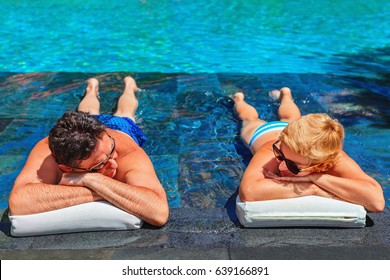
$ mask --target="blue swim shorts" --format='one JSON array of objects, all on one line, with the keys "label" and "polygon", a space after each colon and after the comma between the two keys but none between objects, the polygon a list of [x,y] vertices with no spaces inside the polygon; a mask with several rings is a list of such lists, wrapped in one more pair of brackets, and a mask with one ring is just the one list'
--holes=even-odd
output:
[{"label": "blue swim shorts", "polygon": [[102,114],[104,115],[93,115],[96,119],[108,127],[114,130],[118,130],[125,133],[131,137],[141,148],[143,144],[144,144],[146,140],[146,136],[143,133],[141,129],[135,123],[132,119],[125,117],[121,117]]},{"label": "blue swim shorts", "polygon": [[267,123],[266,123],[257,128],[253,134],[249,144],[249,147],[252,147],[253,143],[262,135],[268,132],[276,130],[282,130],[289,124],[288,122],[280,121],[272,121]]}]

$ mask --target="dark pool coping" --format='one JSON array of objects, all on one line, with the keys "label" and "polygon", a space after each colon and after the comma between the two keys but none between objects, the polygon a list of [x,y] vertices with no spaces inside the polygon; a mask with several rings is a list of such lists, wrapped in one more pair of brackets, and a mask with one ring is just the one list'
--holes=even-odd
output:
[{"label": "dark pool coping", "polygon": [[222,208],[214,209],[175,208],[171,209],[169,221],[165,226],[158,228],[146,225],[141,230],[121,231],[92,232],[16,238],[10,236],[5,233],[9,227],[9,222],[2,222],[0,236],[0,259],[5,260],[30,259],[47,260],[61,259],[94,260],[104,260],[137,259],[141,260],[192,259],[204,260],[253,259],[280,260],[362,260],[369,259],[373,260],[390,259],[390,208],[386,207],[382,213],[368,215],[369,219],[374,224],[364,228],[347,229],[335,228],[264,228],[250,229],[239,226],[231,209]]}]

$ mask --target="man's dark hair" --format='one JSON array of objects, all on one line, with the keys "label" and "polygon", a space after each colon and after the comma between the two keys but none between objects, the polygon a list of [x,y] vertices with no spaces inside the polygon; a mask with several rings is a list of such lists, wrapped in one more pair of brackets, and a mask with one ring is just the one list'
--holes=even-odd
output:
[{"label": "man's dark hair", "polygon": [[79,161],[87,159],[95,148],[98,140],[103,132],[107,128],[94,117],[85,112],[67,111],[56,123],[49,133],[49,147],[57,163],[76,168]]}]

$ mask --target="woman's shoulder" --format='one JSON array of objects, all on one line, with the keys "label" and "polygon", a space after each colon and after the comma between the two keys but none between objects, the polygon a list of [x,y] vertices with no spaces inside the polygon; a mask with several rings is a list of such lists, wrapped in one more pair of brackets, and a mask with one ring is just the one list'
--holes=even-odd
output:
[{"label": "woman's shoulder", "polygon": [[357,162],[350,157],[345,151],[341,151],[337,162],[328,172],[329,174],[342,177],[349,177],[353,174],[358,172],[359,173],[363,171],[361,169]]}]

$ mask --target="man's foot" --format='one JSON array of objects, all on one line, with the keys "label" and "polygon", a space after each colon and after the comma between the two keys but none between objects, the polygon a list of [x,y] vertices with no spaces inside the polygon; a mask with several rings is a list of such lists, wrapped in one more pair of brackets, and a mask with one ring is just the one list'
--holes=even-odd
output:
[{"label": "man's foot", "polygon": [[126,87],[128,87],[133,90],[134,93],[140,92],[141,90],[137,85],[135,79],[130,76],[128,76],[124,78],[124,82]]},{"label": "man's foot", "polygon": [[238,92],[234,94],[233,99],[235,103],[240,102],[244,100],[244,94],[242,92]]},{"label": "man's foot", "polygon": [[89,78],[87,82],[87,87],[85,91],[85,95],[90,94],[94,94],[98,99],[99,97],[99,81],[95,78]]}]

